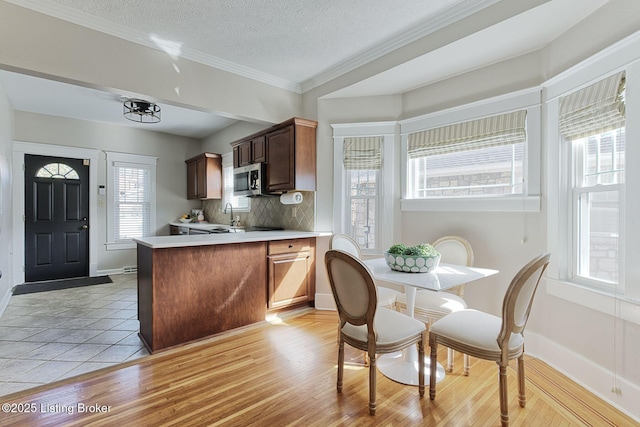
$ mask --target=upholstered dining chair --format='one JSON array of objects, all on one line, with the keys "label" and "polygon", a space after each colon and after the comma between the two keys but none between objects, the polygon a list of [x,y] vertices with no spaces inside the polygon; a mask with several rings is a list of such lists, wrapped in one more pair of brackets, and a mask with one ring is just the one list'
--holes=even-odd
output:
[{"label": "upholstered dining chair", "polygon": [[344,365],[344,344],[346,343],[355,348],[367,352],[369,357],[369,414],[376,415],[376,355],[395,352],[416,344],[418,345],[419,365],[418,369],[419,381],[418,389],[421,398],[424,394],[424,333],[426,329],[424,323],[396,311],[378,306],[377,290],[370,272],[361,261],[345,251],[337,250],[328,250],[325,255],[325,264],[331,288],[337,308],[340,321],[337,384],[337,391],[342,392]]},{"label": "upholstered dining chair", "polygon": [[[359,259],[362,259],[361,249],[355,240],[349,235],[337,233],[331,237],[329,248],[332,249],[342,250],[350,254]],[[378,286],[378,302],[379,306],[395,310],[396,308],[396,303],[398,296],[402,293],[390,288],[382,286]]]},{"label": "upholstered dining chair", "polygon": [[430,397],[433,401],[436,395],[435,368],[437,357],[437,345],[441,344],[482,359],[495,361],[499,367],[499,387],[501,418],[502,426],[509,426],[508,405],[507,372],[509,360],[517,359],[519,405],[525,408],[524,338],[523,333],[528,319],[534,296],[541,278],[550,261],[550,254],[546,253],[537,256],[522,268],[513,278],[504,296],[501,317],[470,309],[455,312],[445,316],[430,326],[429,337],[431,366]]},{"label": "upholstered dining chair", "polygon": [[[429,325],[446,315],[467,308],[467,304],[463,298],[465,284],[450,289],[446,292],[436,292],[428,290],[417,290],[415,300],[414,317],[423,321]],[[450,235],[439,238],[432,244],[441,254],[441,262],[460,265],[472,266],[474,262],[474,254],[471,246],[467,240],[459,236]],[[447,369],[450,373],[453,369],[454,353],[452,349],[447,350]],[[397,306],[399,310],[406,310],[406,295],[402,294],[397,297]],[[463,360],[464,370],[464,375],[468,375],[470,370],[470,360],[468,355],[464,354]]]}]

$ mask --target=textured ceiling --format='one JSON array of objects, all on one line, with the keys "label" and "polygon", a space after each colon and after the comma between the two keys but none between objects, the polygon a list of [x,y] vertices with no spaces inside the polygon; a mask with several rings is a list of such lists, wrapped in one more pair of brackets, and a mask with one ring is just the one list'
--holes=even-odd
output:
[{"label": "textured ceiling", "polygon": [[299,85],[340,64],[376,49],[382,43],[398,37],[406,43],[405,33],[436,27],[444,21],[450,23],[498,0],[404,0],[400,2],[385,0],[237,0],[230,1],[210,0],[158,0],[154,2],[123,0],[8,0],[15,3],[135,41],[146,42],[175,50],[182,55],[190,53],[201,58],[206,57],[214,63],[218,60],[254,70]]},{"label": "textured ceiling", "polygon": [[[413,59],[389,63],[390,67],[323,96],[347,97],[398,94],[542,48],[609,0],[567,0],[525,1],[531,7],[519,13],[511,0],[249,0],[158,0],[151,2],[128,0],[4,0],[64,20],[185,58],[296,92],[303,93],[437,31],[494,4],[505,16],[501,22],[472,32],[431,51],[417,52]],[[0,84],[4,84],[13,107],[20,110],[123,125],[120,111],[113,108],[119,95],[48,80],[0,71]],[[181,106],[163,106],[162,123],[153,126],[154,130],[199,138],[209,135],[233,123],[234,119]],[[127,122],[126,126],[145,127],[149,125]]]}]

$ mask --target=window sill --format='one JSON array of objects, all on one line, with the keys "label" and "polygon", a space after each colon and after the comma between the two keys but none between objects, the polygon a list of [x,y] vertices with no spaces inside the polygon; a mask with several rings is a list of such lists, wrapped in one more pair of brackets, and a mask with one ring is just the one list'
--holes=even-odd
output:
[{"label": "window sill", "polygon": [[617,296],[612,292],[600,291],[573,283],[550,278],[546,279],[547,285],[546,290],[548,294],[615,317],[640,325],[640,302],[631,300],[623,296]]},{"label": "window sill", "polygon": [[541,207],[540,200],[540,196],[516,196],[512,197],[495,197],[457,198],[409,199],[405,199],[401,200],[401,211],[443,211],[454,212],[458,211],[479,212],[540,212]]}]

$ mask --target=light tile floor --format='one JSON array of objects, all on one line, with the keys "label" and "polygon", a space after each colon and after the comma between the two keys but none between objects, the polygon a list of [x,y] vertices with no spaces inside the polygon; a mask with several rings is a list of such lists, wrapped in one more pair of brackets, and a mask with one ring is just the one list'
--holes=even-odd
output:
[{"label": "light tile floor", "polygon": [[22,295],[12,296],[8,306],[0,319],[0,396],[73,376],[141,357],[149,354],[138,337],[139,323],[137,319],[137,275],[111,275],[113,283]]}]

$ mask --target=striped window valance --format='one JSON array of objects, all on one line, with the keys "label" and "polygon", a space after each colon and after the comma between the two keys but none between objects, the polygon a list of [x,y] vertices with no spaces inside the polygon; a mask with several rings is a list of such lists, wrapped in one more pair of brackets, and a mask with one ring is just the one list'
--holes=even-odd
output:
[{"label": "striped window valance", "polygon": [[560,132],[565,138],[572,140],[594,135],[622,127],[625,123],[625,104],[624,100],[625,78],[624,72],[620,72],[562,98],[560,102],[559,121]]},{"label": "striped window valance", "polygon": [[507,113],[430,129],[410,134],[408,138],[408,154],[410,158],[417,158],[436,155],[525,142],[526,138],[526,110],[520,110],[515,112]]},{"label": "striped window valance", "polygon": [[354,137],[344,138],[343,157],[343,162],[345,170],[376,170],[381,169],[382,163],[382,145],[383,137],[377,136],[375,137]]}]

